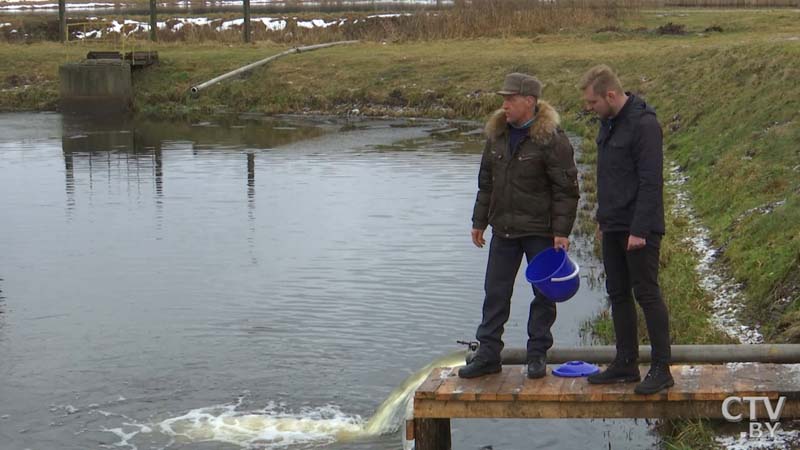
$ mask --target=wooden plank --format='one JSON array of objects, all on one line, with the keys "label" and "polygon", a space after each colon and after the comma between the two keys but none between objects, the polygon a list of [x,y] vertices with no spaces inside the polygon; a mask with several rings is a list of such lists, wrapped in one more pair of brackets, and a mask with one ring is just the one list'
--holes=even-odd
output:
[{"label": "wooden plank", "polygon": [[559,401],[563,386],[576,378],[567,378],[548,375],[538,379],[529,379],[526,377],[523,382],[523,386],[518,396],[519,401],[533,400],[538,401]]},{"label": "wooden plank", "polygon": [[521,390],[525,377],[524,366],[510,366],[503,368],[504,380],[498,389],[495,400],[510,401],[515,399]]},{"label": "wooden plank", "polygon": [[445,379],[453,370],[452,368],[434,368],[428,376],[417,389],[414,396],[416,398],[435,398],[435,392]]},{"label": "wooden plank", "polygon": [[504,372],[500,372],[500,373],[479,377],[474,388],[471,393],[472,395],[466,392],[467,387],[466,384],[462,384],[462,388],[465,392],[457,397],[458,399],[476,401],[485,401],[494,397],[496,398],[496,391],[498,386],[505,378]]},{"label": "wooden plank", "polygon": [[796,400],[800,399],[800,364],[774,364],[772,370],[776,371],[771,383],[772,388],[781,396],[787,397],[787,400]]},{"label": "wooden plank", "polygon": [[460,392],[459,387],[459,383],[462,379],[458,377],[456,370],[452,370],[443,380],[443,381],[436,390],[434,396],[434,400],[443,401],[454,400],[454,393]]},{"label": "wooden plank", "polygon": [[[564,383],[559,396],[559,401],[566,402],[573,402],[577,401],[584,402],[601,402],[606,401],[606,396],[613,400],[623,393],[625,389],[633,389],[630,385],[611,384],[605,385],[596,385],[588,383],[586,376],[578,378],[572,378],[567,382]],[[608,392],[612,393],[610,398]]]},{"label": "wooden plank", "polygon": [[476,401],[493,401],[497,400],[498,392],[500,391],[501,387],[506,381],[512,369],[504,367],[502,372],[494,376],[485,378],[485,382],[481,387],[481,391],[476,394]]},{"label": "wooden plank", "polygon": [[675,381],[675,385],[667,391],[667,400],[672,401],[682,401],[691,400],[700,387],[703,371],[706,366],[688,365],[671,366],[671,372]]},{"label": "wooden plank", "polygon": [[776,366],[769,364],[754,364],[745,363],[741,364],[727,364],[734,380],[732,394],[743,399],[741,406],[735,403],[730,409],[734,411],[738,409],[743,416],[744,420],[753,420],[752,413],[760,420],[768,420],[768,413],[764,401],[748,400],[747,397],[767,397],[770,401],[772,408],[777,407],[780,395],[775,387],[776,378],[775,374]]},{"label": "wooden plank", "polygon": [[776,401],[780,395],[778,388],[778,379],[783,372],[782,371],[777,364],[755,364],[755,379],[753,383],[753,388],[757,391],[758,395],[765,396]]},{"label": "wooden plank", "polygon": [[733,386],[732,372],[724,365],[703,365],[701,370],[699,386],[696,392],[688,394],[693,401],[707,401],[716,400],[721,401],[732,394]]},{"label": "wooden plank", "polygon": [[736,395],[741,397],[748,396],[761,396],[766,390],[761,377],[764,375],[759,373],[759,365],[752,363],[731,363],[723,366],[727,370],[732,381],[728,389],[728,395]]},{"label": "wooden plank", "polygon": [[436,417],[463,418],[655,418],[698,417],[721,418],[721,402],[716,401],[698,402],[691,401],[646,403],[642,402],[566,402],[559,401],[545,402],[496,401],[492,402],[468,402],[454,401],[442,402],[427,400],[415,402],[415,418]]},{"label": "wooden plank", "polygon": [[[414,418],[715,418],[722,419],[722,401],[695,401],[633,402],[618,401],[602,402],[564,402],[560,401],[544,402],[494,401],[483,402],[467,401],[450,401],[444,402],[433,400],[422,399],[414,401]],[[786,420],[800,417],[800,401],[786,399],[780,420]],[[737,414],[741,412],[746,418],[750,411],[738,405],[738,409],[732,408],[732,413]]]},{"label": "wooden plank", "polygon": [[482,390],[482,385],[485,384],[487,379],[500,378],[501,374],[492,374],[470,379],[455,378],[454,390],[450,398],[451,400],[470,401],[475,401],[477,392]]}]

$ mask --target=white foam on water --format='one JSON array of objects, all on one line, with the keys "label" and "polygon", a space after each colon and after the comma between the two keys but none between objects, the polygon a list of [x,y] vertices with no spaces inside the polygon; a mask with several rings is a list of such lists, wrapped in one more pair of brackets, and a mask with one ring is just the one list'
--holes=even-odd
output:
[{"label": "white foam on water", "polygon": [[108,432],[113,434],[120,438],[120,441],[113,445],[117,447],[128,447],[134,450],[138,450],[136,445],[130,443],[130,440],[137,436],[138,434],[143,433],[147,434],[152,432],[152,430],[149,426],[132,423],[123,423],[122,426],[132,429],[132,431],[127,432],[121,427],[109,429],[104,427],[102,431]]},{"label": "white foam on water", "polygon": [[[138,424],[128,417],[119,414],[126,421],[119,427],[103,429],[118,437],[120,441],[113,443],[115,447],[129,447],[136,450],[134,439],[138,434],[161,433],[177,443],[222,442],[245,448],[256,448],[260,450],[282,449],[294,445],[321,446],[336,442],[346,442],[356,438],[380,435],[395,432],[406,423],[402,420],[410,409],[414,392],[435,367],[450,367],[443,372],[451,373],[452,368],[464,364],[464,351],[459,351],[438,359],[407,378],[391,392],[368,421],[357,415],[344,413],[338,405],[330,404],[318,407],[307,407],[294,411],[286,409],[284,405],[271,402],[259,410],[240,411],[244,397],[240,397],[235,403],[198,408],[176,417],[172,417],[155,424]],[[100,410],[95,411],[107,417],[115,414]]]},{"label": "white foam on water", "polygon": [[313,408],[304,408],[297,412],[285,411],[273,402],[262,410],[250,411],[237,411],[240,401],[235,404],[211,406],[192,410],[183,415],[162,421],[158,426],[161,432],[172,437],[177,441],[198,442],[223,442],[240,446],[244,448],[255,446],[266,449],[275,449],[298,444],[325,444],[354,437],[363,434],[364,419],[357,415],[345,415],[336,404]]}]

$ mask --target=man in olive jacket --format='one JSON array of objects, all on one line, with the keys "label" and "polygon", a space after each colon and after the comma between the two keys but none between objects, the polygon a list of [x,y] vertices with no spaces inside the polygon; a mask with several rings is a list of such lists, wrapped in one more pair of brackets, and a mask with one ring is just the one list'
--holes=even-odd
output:
[{"label": "man in olive jacket", "polygon": [[[506,76],[502,91],[497,92],[504,97],[502,109],[493,113],[485,127],[487,137],[479,172],[478,191],[472,218],[472,242],[479,247],[485,246],[484,229],[492,224],[492,235],[486,273],[482,321],[476,333],[480,346],[474,359],[459,371],[459,377],[470,378],[501,371],[500,353],[503,348],[502,334],[509,315],[513,288],[523,253],[529,262],[538,252],[553,246],[566,250],[576,214],[579,192],[572,146],[563,130],[559,128],[560,117],[551,105],[539,100],[542,86],[538,79],[527,74],[513,73]],[[528,362],[527,373],[530,378],[541,378],[546,372],[546,351],[554,344],[550,329],[556,318],[556,306],[534,289],[535,298],[530,304],[527,350]]]},{"label": "man in olive jacket", "polygon": [[650,369],[646,378],[633,389],[637,394],[652,394],[674,385],[669,366],[671,356],[668,312],[661,295],[658,280],[660,245],[664,232],[662,131],[654,110],[640,98],[624,91],[618,77],[607,65],[593,67],[585,76],[580,85],[587,108],[599,116],[601,123],[597,139],[598,151],[597,182],[598,203],[597,218],[602,237],[602,251],[616,340],[616,357],[606,370],[588,378],[589,383],[601,384],[639,381],[637,314],[631,291],[643,311],[652,348]]}]

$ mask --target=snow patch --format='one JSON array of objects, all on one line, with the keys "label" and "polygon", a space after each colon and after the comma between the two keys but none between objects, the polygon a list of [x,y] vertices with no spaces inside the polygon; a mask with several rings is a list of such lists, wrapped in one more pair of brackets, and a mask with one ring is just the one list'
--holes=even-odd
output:
[{"label": "snow patch", "polygon": [[730,336],[745,344],[757,344],[763,342],[763,337],[757,328],[742,324],[739,319],[743,306],[742,285],[731,279],[719,260],[718,250],[713,248],[709,230],[697,219],[694,210],[691,206],[690,196],[684,186],[688,178],[682,173],[677,165],[673,164],[670,170],[670,179],[668,184],[674,187],[676,192],[676,201],[673,209],[673,213],[687,218],[691,230],[689,237],[685,238],[684,242],[692,247],[700,257],[695,269],[700,281],[700,286],[713,297],[712,306],[713,310],[711,320],[716,326]]}]

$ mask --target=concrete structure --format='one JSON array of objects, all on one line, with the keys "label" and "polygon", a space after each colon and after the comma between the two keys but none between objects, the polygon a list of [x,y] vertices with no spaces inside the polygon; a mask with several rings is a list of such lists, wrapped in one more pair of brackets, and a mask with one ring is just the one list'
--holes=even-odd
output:
[{"label": "concrete structure", "polygon": [[68,112],[91,113],[117,113],[130,111],[132,107],[132,97],[131,66],[129,62],[117,59],[89,59],[78,63],[70,63],[64,64],[59,68],[61,101],[62,110]]}]

